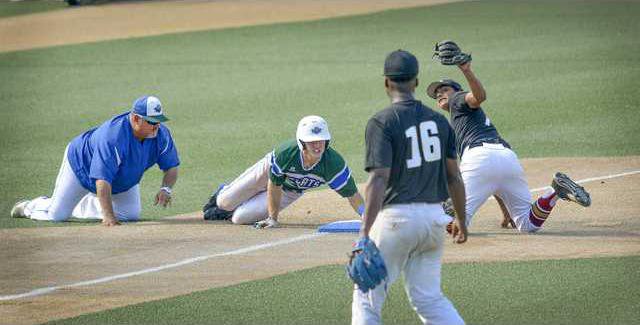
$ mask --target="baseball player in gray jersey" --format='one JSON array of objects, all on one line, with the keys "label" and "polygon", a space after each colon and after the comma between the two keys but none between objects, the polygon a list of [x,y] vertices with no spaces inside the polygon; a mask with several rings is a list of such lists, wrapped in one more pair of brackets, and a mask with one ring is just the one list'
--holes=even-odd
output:
[{"label": "baseball player in gray jersey", "polygon": [[465,324],[452,304],[442,293],[440,283],[441,263],[446,225],[451,220],[443,211],[441,203],[450,196],[457,212],[455,242],[464,243],[467,238],[465,215],[465,188],[457,164],[454,133],[445,117],[414,99],[413,93],[418,83],[418,61],[411,53],[399,50],[393,52],[386,58],[384,70],[386,91],[393,104],[371,117],[366,128],[366,155],[365,170],[370,174],[365,190],[366,202],[360,241],[371,239],[379,249],[388,273],[387,281],[364,293],[356,288],[353,292],[352,315],[352,324],[381,324],[381,312],[387,289],[400,275],[404,274],[406,290],[414,309],[425,324]]},{"label": "baseball player in gray jersey", "polygon": [[589,193],[563,173],[556,173],[552,181],[550,190],[533,202],[523,169],[510,145],[502,138],[481,107],[486,98],[486,91],[471,69],[470,61],[457,65],[469,84],[470,91],[464,91],[459,83],[449,79],[444,79],[431,83],[427,89],[427,94],[436,100],[438,107],[450,113],[450,120],[456,135],[456,147],[461,160],[460,167],[466,190],[466,207],[467,225],[471,222],[473,215],[492,194],[500,205],[503,215],[502,227],[514,227],[523,232],[535,232],[540,229],[555,205],[558,198],[575,202],[585,207],[591,204]]}]

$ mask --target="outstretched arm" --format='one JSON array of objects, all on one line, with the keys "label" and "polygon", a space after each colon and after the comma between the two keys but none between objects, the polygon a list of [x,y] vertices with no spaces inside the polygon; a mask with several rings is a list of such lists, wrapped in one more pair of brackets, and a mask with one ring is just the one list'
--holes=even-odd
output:
[{"label": "outstretched arm", "polygon": [[496,200],[501,210],[503,218],[501,223],[501,227],[504,228],[516,228],[516,226],[513,220],[510,216],[509,212],[504,203],[500,197],[496,195],[493,196]]},{"label": "outstretched arm", "polygon": [[98,179],[96,182],[96,194],[98,198],[99,203],[101,207],[103,216],[102,224],[105,226],[111,226],[120,225],[114,213],[113,207],[112,196],[111,194],[112,188],[110,183],[104,180]]},{"label": "outstretched arm", "polygon": [[363,215],[363,224],[360,231],[361,237],[368,237],[371,228],[377,216],[383,205],[384,195],[390,173],[390,168],[382,168],[378,169],[374,169],[369,172],[369,178],[365,190],[365,194],[367,198],[365,205],[365,212]]},{"label": "outstretched arm", "polygon": [[452,234],[454,238],[454,242],[460,244],[466,242],[468,233],[466,223],[466,194],[464,185],[458,166],[456,159],[447,159],[446,163],[447,165],[447,176],[449,191],[454,207],[456,214],[452,231]]},{"label": "outstretched arm", "polygon": [[275,184],[269,179],[267,188],[268,208],[268,216],[275,221],[277,221],[279,213],[281,200],[282,196],[282,187]]},{"label": "outstretched arm", "polygon": [[357,192],[353,195],[347,198],[350,204],[354,210],[358,215],[362,216],[364,211],[364,201],[359,191],[355,191]]},{"label": "outstretched arm", "polygon": [[466,103],[472,108],[479,108],[482,102],[486,101],[486,92],[484,88],[478,78],[476,77],[471,68],[471,61],[467,62],[458,66],[462,72],[466,79],[469,85],[471,91],[465,95],[465,99]]},{"label": "outstretched arm", "polygon": [[178,167],[174,167],[164,171],[164,174],[161,187],[156,195],[155,200],[155,205],[159,204],[164,207],[165,207],[171,203],[172,193],[172,188],[175,184],[177,180],[178,174]]}]

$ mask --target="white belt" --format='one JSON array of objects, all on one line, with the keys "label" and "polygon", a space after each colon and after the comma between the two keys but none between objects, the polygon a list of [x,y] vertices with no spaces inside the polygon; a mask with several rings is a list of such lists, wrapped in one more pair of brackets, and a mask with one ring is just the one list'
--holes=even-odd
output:
[{"label": "white belt", "polygon": [[498,143],[483,143],[482,146],[486,148],[493,149],[503,149],[506,147],[502,144]]}]

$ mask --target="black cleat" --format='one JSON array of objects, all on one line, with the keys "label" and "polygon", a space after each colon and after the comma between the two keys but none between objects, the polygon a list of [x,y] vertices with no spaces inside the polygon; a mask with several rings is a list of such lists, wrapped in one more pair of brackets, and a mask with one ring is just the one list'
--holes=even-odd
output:
[{"label": "black cleat", "polygon": [[228,211],[218,208],[217,203],[217,197],[219,193],[224,186],[224,184],[220,184],[217,189],[212,195],[207,203],[203,206],[202,210],[204,213],[204,220],[227,220],[231,218],[233,214],[233,211]]},{"label": "black cleat", "polygon": [[561,172],[556,173],[551,185],[551,186],[559,197],[564,200],[575,202],[585,207],[590,206],[591,202],[590,195],[584,188],[573,181],[566,175]]},{"label": "black cleat", "polygon": [[204,220],[226,220],[230,219],[233,215],[233,211],[229,211],[223,210],[217,207],[212,207],[204,211]]}]

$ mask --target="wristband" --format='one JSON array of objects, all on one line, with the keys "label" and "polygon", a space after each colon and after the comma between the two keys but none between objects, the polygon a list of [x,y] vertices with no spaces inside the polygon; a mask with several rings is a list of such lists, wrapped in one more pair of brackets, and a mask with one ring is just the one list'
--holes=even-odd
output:
[{"label": "wristband", "polygon": [[164,186],[166,187],[161,187],[160,190],[163,191],[169,195],[173,194],[172,193],[172,189],[169,187],[168,187]]},{"label": "wristband", "polygon": [[357,212],[360,216],[362,216],[365,210],[365,208],[364,204],[362,204],[358,207]]}]

